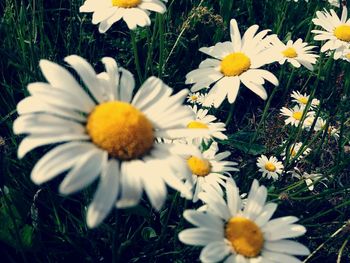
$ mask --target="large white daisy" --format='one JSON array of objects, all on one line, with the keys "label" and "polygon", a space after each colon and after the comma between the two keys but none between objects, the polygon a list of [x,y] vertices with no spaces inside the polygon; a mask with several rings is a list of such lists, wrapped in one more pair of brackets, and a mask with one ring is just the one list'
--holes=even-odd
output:
[{"label": "large white daisy", "polygon": [[195,114],[195,118],[187,123],[187,127],[190,129],[207,129],[208,131],[209,132],[202,137],[195,138],[195,144],[200,144],[201,139],[202,140],[206,143],[213,139],[227,140],[227,136],[222,132],[226,132],[226,127],[225,123],[221,122],[216,122],[217,118],[213,115],[208,114],[208,110],[206,109],[198,109],[197,105],[196,105],[192,107],[191,107],[193,111]]},{"label": "large white daisy", "polygon": [[206,212],[194,210],[186,210],[183,215],[189,222],[197,227],[188,229],[179,233],[179,240],[186,244],[197,246],[204,246],[200,254],[200,260],[203,262],[219,262],[224,260],[224,263],[255,263],[259,262],[284,263],[293,263],[302,262],[294,256],[307,255],[310,253],[307,247],[295,241],[289,240],[287,238],[293,238],[303,235],[306,231],[305,227],[295,223],[299,218],[292,216],[286,216],[270,220],[277,208],[277,205],[273,203],[266,203],[267,193],[267,189],[263,186],[259,186],[258,180],[254,180],[249,193],[246,205],[242,208],[242,201],[239,195],[239,190],[236,186],[233,180],[227,180],[226,187],[227,196],[226,201],[209,185],[205,185],[205,192],[201,193],[199,198],[209,205]]},{"label": "large white daisy", "polygon": [[312,20],[315,25],[320,26],[325,30],[313,30],[311,31],[317,35],[313,39],[320,41],[327,41],[321,48],[321,52],[325,52],[329,50],[335,50],[334,57],[336,59],[340,58],[342,54],[344,48],[349,45],[350,41],[350,17],[348,20],[348,11],[346,6],[344,6],[342,12],[341,18],[340,19],[334,10],[326,11],[328,10],[320,11],[316,12],[316,17]]},{"label": "large white daisy", "polygon": [[276,59],[280,64],[284,64],[286,61],[290,63],[295,67],[298,68],[302,65],[308,69],[313,71],[313,66],[317,61],[318,55],[312,53],[312,49],[316,46],[308,46],[308,43],[304,42],[300,39],[294,42],[290,40],[285,44],[276,36],[270,38],[273,46],[275,50]]},{"label": "large white daisy", "polygon": [[159,13],[163,13],[166,11],[166,7],[161,1],[157,0],[86,0],[80,8],[80,12],[93,12],[93,16],[92,21],[93,24],[99,24],[99,32],[104,33],[116,22],[122,19],[126,22],[127,26],[132,30],[139,26],[143,27],[151,25],[151,21],[149,17],[149,11],[153,11]]},{"label": "large white daisy", "polygon": [[221,187],[225,185],[225,180],[230,177],[229,172],[236,171],[240,171],[235,166],[239,165],[235,162],[224,160],[231,155],[228,151],[223,152],[219,152],[218,145],[216,142],[213,142],[209,148],[205,151],[203,153],[202,157],[192,156],[187,160],[188,166],[192,173],[192,180],[187,180],[186,183],[194,188],[193,202],[198,202],[198,194],[202,192],[202,188],[205,183],[210,184],[219,192],[223,195]]},{"label": "large white daisy", "polygon": [[[75,78],[64,68],[47,60],[40,60],[40,67],[48,83],[32,83],[27,86],[31,96],[22,100],[16,107],[20,116],[14,122],[13,129],[15,134],[29,134],[21,143],[18,150],[19,159],[35,148],[45,145],[61,143],[40,159],[32,170],[31,177],[36,184],[42,184],[65,172],[68,172],[59,187],[60,194],[69,194],[79,191],[90,184],[100,176],[100,183],[87,213],[87,222],[90,227],[95,227],[104,219],[115,204],[120,208],[134,206],[139,202],[144,189],[154,209],[159,209],[163,205],[167,192],[166,185],[180,191],[187,199],[193,196],[178,175],[186,176],[187,164],[184,157],[193,154],[193,147],[181,144],[166,144],[156,143],[156,138],[175,139],[201,132],[187,129],[186,124],[193,119],[193,111],[182,104],[188,93],[186,89],[172,96],[173,90],[156,77],[149,77],[133,97],[135,80],[130,72],[118,66],[113,58],[102,58],[107,71],[97,75],[91,65],[81,57],[74,55],[65,58],[66,62],[77,72],[88,90],[88,93],[80,86]],[[188,178],[192,177],[188,172]]]},{"label": "large white daisy", "polygon": [[254,25],[249,28],[241,38],[241,35],[236,20],[232,19],[230,24],[231,38],[231,42],[218,43],[214,46],[201,48],[200,51],[212,57],[203,61],[199,66],[199,69],[194,70],[187,74],[186,79],[186,84],[194,84],[191,89],[192,93],[209,86],[215,82],[214,86],[210,90],[208,96],[204,102],[204,106],[213,104],[216,108],[220,106],[224,99],[228,98],[229,103],[233,103],[236,99],[239,89],[241,83],[251,90],[263,99],[267,99],[267,93],[263,85],[266,80],[277,86],[279,81],[272,73],[266,70],[260,69],[263,65],[272,63],[272,48],[266,48],[267,43],[264,38],[270,30],[265,30],[255,34],[260,26]]}]

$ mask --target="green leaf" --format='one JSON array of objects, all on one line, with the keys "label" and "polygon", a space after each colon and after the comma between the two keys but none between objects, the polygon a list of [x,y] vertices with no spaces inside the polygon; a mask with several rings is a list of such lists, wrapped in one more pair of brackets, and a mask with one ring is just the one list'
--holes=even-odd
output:
[{"label": "green leaf", "polygon": [[142,229],[141,234],[141,235],[145,241],[149,241],[154,238],[157,237],[157,234],[155,230],[151,227],[146,227]]},{"label": "green leaf", "polygon": [[254,132],[239,131],[237,133],[229,135],[227,140],[223,141],[221,141],[221,144],[226,145],[229,147],[233,149],[237,149],[245,153],[254,155],[258,155],[264,153],[266,150],[265,146],[257,143],[250,143],[254,136]]}]

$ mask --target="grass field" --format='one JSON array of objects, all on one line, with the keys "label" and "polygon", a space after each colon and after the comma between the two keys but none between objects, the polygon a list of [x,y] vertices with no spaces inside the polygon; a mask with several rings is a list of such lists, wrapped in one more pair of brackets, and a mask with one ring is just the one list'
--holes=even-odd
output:
[{"label": "grass field", "polygon": [[[52,146],[40,147],[19,160],[17,154],[19,144],[24,137],[13,133],[13,123],[18,116],[16,108],[19,101],[28,96],[27,85],[33,82],[46,81],[39,68],[39,60],[46,59],[65,66],[64,57],[74,54],[85,57],[99,73],[104,70],[101,58],[108,56],[114,58],[123,67],[134,73],[137,88],[150,76],[157,76],[177,92],[192,87],[185,84],[186,74],[195,69],[208,56],[198,51],[202,47],[208,47],[230,39],[230,19],[236,19],[242,35],[251,25],[258,24],[260,30],[269,29],[285,43],[290,39],[296,40],[301,38],[315,47],[315,54],[320,55],[312,71],[304,67],[296,68],[289,64],[272,63],[264,67],[278,78],[280,85],[264,84],[269,99],[263,100],[248,89],[241,87],[235,103],[231,104],[226,100],[218,107],[208,107],[210,113],[226,124],[227,140],[218,140],[220,150],[232,152],[228,160],[237,162],[239,171],[230,173],[243,194],[248,192],[253,179],[257,179],[268,189],[268,200],[279,204],[274,217],[293,215],[299,218],[299,223],[307,228],[307,233],[296,240],[309,248],[311,255],[302,258],[303,262],[350,262],[350,63],[343,59],[334,60],[331,53],[320,53],[321,41],[315,41],[312,31],[316,27],[312,22],[318,10],[333,8],[340,17],[342,9],[330,6],[328,1],[314,0],[304,1],[254,0],[169,0],[165,14],[151,13],[152,25],[130,31],[123,21],[116,22],[105,34],[99,34],[97,26],[91,23],[91,14],[78,12],[83,0],[2,0],[0,4],[2,12],[0,23],[1,55],[0,70],[0,246],[1,262],[199,262],[200,247],[185,245],[179,241],[177,233],[192,226],[182,216],[184,210],[197,208],[202,204],[183,199],[178,192],[170,188],[165,203],[158,213],[145,196],[137,206],[125,209],[114,209],[97,228],[89,229],[85,220],[88,206],[92,198],[98,181],[76,194],[66,196],[59,194],[58,186],[63,176],[38,186],[31,181],[30,174],[34,165]],[[316,121],[311,124],[311,129],[303,129],[302,125],[286,125],[280,111],[281,107],[291,107],[291,91],[298,91],[309,94],[320,101],[319,106],[313,109],[315,116],[325,119],[324,128],[313,132]],[[283,172],[276,181],[262,177],[256,165],[257,159],[262,154],[277,157],[284,165]],[[312,149],[308,155],[299,160],[303,152],[299,151],[296,157],[289,154],[283,158],[280,154],[291,149],[296,142],[302,142],[302,147]],[[309,189],[304,172],[311,174],[320,174],[312,184],[314,189]],[[291,172],[300,169],[301,178],[293,177]],[[310,100],[306,107],[312,107]],[[336,135],[330,131],[332,126]]]}]

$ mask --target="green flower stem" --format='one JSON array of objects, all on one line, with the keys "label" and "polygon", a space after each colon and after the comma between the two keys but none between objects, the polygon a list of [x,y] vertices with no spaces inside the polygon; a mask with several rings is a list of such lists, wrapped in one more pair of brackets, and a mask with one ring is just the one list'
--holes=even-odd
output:
[{"label": "green flower stem", "polygon": [[132,44],[134,55],[134,60],[138,77],[140,84],[144,83],[143,82],[143,79],[141,71],[140,60],[139,58],[137,45],[136,36],[135,32],[132,30],[130,30],[130,33]]}]

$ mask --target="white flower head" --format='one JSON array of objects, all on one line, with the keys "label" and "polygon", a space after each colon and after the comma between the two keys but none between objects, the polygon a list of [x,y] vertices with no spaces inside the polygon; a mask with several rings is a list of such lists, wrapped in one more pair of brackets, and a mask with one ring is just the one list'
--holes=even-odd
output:
[{"label": "white flower head", "polygon": [[228,151],[223,152],[219,152],[218,145],[216,142],[213,142],[209,148],[203,152],[202,157],[192,156],[187,160],[188,166],[192,174],[192,180],[187,180],[186,184],[191,185],[189,184],[193,183],[194,193],[193,198],[193,202],[198,202],[198,195],[202,190],[204,184],[210,184],[223,196],[223,192],[220,186],[224,186],[226,179],[230,177],[229,172],[240,171],[235,166],[239,165],[235,162],[224,160],[231,155]]},{"label": "white flower head", "polygon": [[[289,148],[289,153],[290,159],[292,159],[296,157],[299,153],[303,144],[302,142],[297,142]],[[298,157],[297,160],[300,160],[310,154],[311,150],[310,148],[306,147],[307,148],[303,148],[303,150]],[[283,159],[284,161],[287,154],[287,147],[286,150],[280,155],[283,156]]]},{"label": "white flower head", "polygon": [[236,20],[232,19],[230,24],[231,40],[223,43],[219,42],[215,46],[200,48],[200,51],[212,57],[203,61],[199,66],[199,69],[194,70],[187,74],[186,79],[186,84],[194,84],[190,90],[193,92],[206,88],[215,83],[209,92],[208,96],[204,102],[204,106],[209,106],[213,104],[217,109],[227,96],[229,103],[233,103],[236,99],[241,83],[249,89],[265,100],[267,99],[267,93],[263,85],[266,80],[277,86],[278,82],[277,78],[270,72],[259,68],[274,61],[272,59],[272,48],[267,48],[267,43],[264,39],[269,30],[265,30],[257,33],[259,26],[253,25],[241,36]]},{"label": "white flower head", "polygon": [[[285,124],[288,125],[296,126],[297,127],[301,121],[306,107],[297,105],[291,109],[284,107],[280,110],[282,116],[288,117],[285,120]],[[307,117],[314,115],[314,112],[312,111],[308,112],[306,114]]]},{"label": "white flower head", "polygon": [[162,2],[158,0],[86,0],[80,8],[80,12],[93,12],[93,16],[92,21],[93,24],[99,24],[99,32],[104,33],[116,22],[122,19],[125,21],[129,29],[134,30],[138,26],[143,27],[148,26],[152,23],[149,17],[149,11],[152,11],[163,14],[166,10],[166,6]]},{"label": "white flower head", "polygon": [[294,66],[294,67],[299,68],[301,65],[305,67],[310,70],[313,70],[313,66],[317,61],[318,55],[314,54],[312,50],[316,46],[310,46],[305,42],[301,38],[294,42],[290,39],[285,45],[277,36],[270,38],[271,42],[275,50],[276,59],[280,64],[284,64],[286,61]]},{"label": "white flower head", "polygon": [[[298,91],[293,91],[291,95],[291,97],[294,99],[291,101],[298,103],[301,107],[305,107],[308,103],[309,101],[310,95],[305,94],[307,93],[302,94]],[[320,102],[318,99],[315,98],[311,101],[310,106],[312,108],[314,108],[319,106]]]},{"label": "white flower head", "polygon": [[341,55],[341,59],[346,60],[344,61],[350,62],[350,44],[345,48],[344,48]]},{"label": "white flower head", "polygon": [[189,93],[189,95],[187,97],[187,102],[191,104],[197,104],[201,105],[203,102],[203,95],[198,92],[194,93]]},{"label": "white flower head", "polygon": [[324,186],[329,187],[322,181],[327,180],[329,180],[322,175],[323,174],[318,173],[314,173],[308,174],[310,173],[304,172],[303,173],[296,167],[295,166],[294,171],[290,171],[287,173],[289,173],[294,177],[300,180],[304,180],[309,190],[312,191],[314,190],[314,187],[316,183],[321,182]]},{"label": "white flower head", "polygon": [[327,42],[321,47],[321,52],[325,52],[329,50],[335,50],[334,59],[339,59],[341,56],[344,49],[349,45],[350,41],[350,18],[348,18],[348,11],[346,6],[344,6],[342,12],[341,19],[332,8],[329,13],[327,10],[321,11],[316,12],[316,17],[312,20],[314,24],[323,28],[323,30],[312,30],[316,35],[313,40],[323,41]]},{"label": "white flower head", "polygon": [[305,227],[297,224],[298,218],[293,216],[289,216],[271,219],[278,206],[273,203],[266,203],[267,195],[267,190],[264,186],[260,186],[257,180],[254,180],[249,193],[246,204],[243,209],[241,199],[239,195],[239,190],[233,180],[227,180],[226,185],[226,200],[216,192],[214,188],[209,185],[205,185],[205,192],[200,194],[200,198],[208,204],[206,212],[194,210],[186,210],[184,213],[184,218],[196,227],[187,229],[179,233],[179,237],[180,241],[186,244],[196,246],[204,246],[199,257],[202,262],[223,262],[227,263],[236,262],[254,263],[257,262],[300,262],[295,256],[306,255],[310,253],[307,247],[297,242],[287,239],[297,237],[303,235],[306,231]]},{"label": "white flower head", "polygon": [[[184,183],[186,174],[180,171],[188,171],[185,156],[193,154],[193,147],[183,144],[156,143],[161,139],[173,140],[190,136],[202,132],[187,129],[186,124],[193,119],[193,112],[186,106],[182,104],[188,94],[187,89],[173,95],[173,90],[156,77],[151,77],[145,81],[133,97],[135,83],[133,75],[127,70],[118,67],[113,58],[102,58],[107,71],[97,75],[91,65],[84,59],[74,54],[64,59],[79,75],[89,92],[85,91],[71,73],[61,66],[46,60],[40,60],[40,67],[48,83],[37,82],[27,85],[30,96],[22,100],[17,106],[18,116],[13,125],[14,134],[27,134],[19,146],[18,153],[20,159],[30,151],[43,145],[60,144],[47,153],[37,162],[32,171],[31,178],[36,184],[42,184],[65,172],[68,172],[59,187],[60,193],[68,195],[85,188],[98,178],[100,178],[97,190],[87,213],[87,222],[90,227],[95,227],[105,218],[114,205],[120,208],[130,207],[139,203],[144,189],[154,209],[159,210],[165,201],[167,193],[167,185],[179,191],[189,199],[193,196]],[[191,178],[189,172],[187,178]]]},{"label": "white flower head", "polygon": [[194,144],[199,145],[202,139],[205,143],[207,143],[213,139],[226,140],[227,136],[222,132],[226,132],[226,127],[225,123],[221,122],[216,122],[217,118],[215,116],[208,114],[208,110],[206,109],[198,109],[197,105],[196,105],[192,107],[191,108],[195,114],[195,118],[190,121],[187,123],[187,127],[191,130],[200,129],[205,129],[209,132],[202,137],[200,137],[193,139],[195,141]]},{"label": "white flower head", "polygon": [[340,5],[340,1],[338,0],[328,0],[329,4],[332,6],[338,7],[339,9]]},{"label": "white flower head", "polygon": [[282,163],[283,162],[278,161],[278,159],[276,157],[272,156],[268,158],[264,155],[261,155],[257,160],[257,165],[260,169],[258,170],[263,173],[262,174],[263,177],[267,177],[267,179],[270,179],[277,180],[279,175],[282,173],[284,167]]}]

